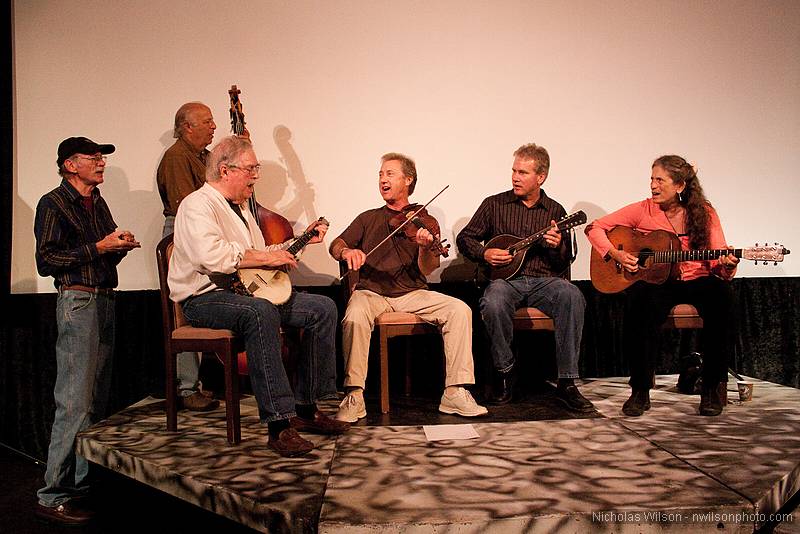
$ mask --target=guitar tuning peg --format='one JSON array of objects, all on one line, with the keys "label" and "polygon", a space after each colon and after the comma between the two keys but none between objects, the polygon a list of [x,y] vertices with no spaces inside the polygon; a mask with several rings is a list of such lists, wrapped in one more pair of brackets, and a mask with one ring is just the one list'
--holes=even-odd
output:
[{"label": "guitar tuning peg", "polygon": [[767,262],[765,261],[764,260],[763,265],[767,265]]},{"label": "guitar tuning peg", "polygon": [[778,264],[777,260],[775,263],[774,261],[774,266],[777,266]]}]

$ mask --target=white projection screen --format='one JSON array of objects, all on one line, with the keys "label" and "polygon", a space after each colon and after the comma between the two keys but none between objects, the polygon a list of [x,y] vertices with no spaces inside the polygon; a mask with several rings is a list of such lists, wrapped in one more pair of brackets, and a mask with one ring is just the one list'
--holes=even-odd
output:
[{"label": "white projection screen", "polygon": [[[68,136],[82,135],[118,146],[109,160],[102,190],[120,227],[133,231],[143,245],[120,265],[120,290],[158,288],[154,251],[164,223],[154,175],[162,153],[172,142],[173,114],[184,101],[208,103],[218,124],[216,140],[230,132],[227,88],[238,84],[249,130],[264,171],[256,188],[259,202],[287,216],[298,231],[323,214],[332,223],[325,246],[310,246],[293,278],[298,285],[328,285],[335,281],[338,270],[326,247],[361,211],[381,205],[376,181],[380,155],[393,150],[415,158],[420,178],[412,201],[423,203],[446,185],[451,186],[430,208],[451,243],[484,197],[509,188],[513,150],[531,141],[547,147],[553,164],[544,189],[570,212],[583,209],[590,220],[648,196],[650,164],[660,154],[677,153],[696,163],[706,193],[719,212],[729,244],[738,247],[769,241],[797,250],[799,243],[794,216],[800,195],[800,1],[719,1],[608,0],[522,1],[379,1],[15,0],[13,10],[15,140],[12,291],[18,293],[53,292],[52,279],[37,276],[34,257],[33,217],[39,197],[60,183],[55,164],[57,143]],[[799,276],[797,253],[778,265],[742,265],[739,277]],[[455,250],[430,280],[470,279],[472,273]],[[580,230],[573,279],[588,279],[590,246]]]}]

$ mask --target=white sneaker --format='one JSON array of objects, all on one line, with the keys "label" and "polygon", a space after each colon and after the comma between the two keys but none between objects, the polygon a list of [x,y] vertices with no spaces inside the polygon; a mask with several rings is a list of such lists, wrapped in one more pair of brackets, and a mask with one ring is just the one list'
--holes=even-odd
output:
[{"label": "white sneaker", "polygon": [[362,392],[359,389],[357,394],[355,391],[346,395],[340,405],[335,418],[337,420],[351,423],[355,423],[361,418],[365,417],[367,413],[366,410]]},{"label": "white sneaker", "polygon": [[455,414],[466,417],[473,417],[487,414],[488,410],[485,407],[478,405],[468,390],[459,386],[455,395],[451,397],[444,393],[441,398],[439,409],[440,412],[448,414]]}]

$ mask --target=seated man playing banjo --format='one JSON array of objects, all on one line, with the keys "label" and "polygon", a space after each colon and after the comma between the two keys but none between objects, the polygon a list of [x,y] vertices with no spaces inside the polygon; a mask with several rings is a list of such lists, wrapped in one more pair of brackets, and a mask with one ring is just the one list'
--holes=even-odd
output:
[{"label": "seated man playing banjo", "polygon": [[591,411],[593,407],[590,401],[583,397],[574,383],[574,378],[578,377],[578,361],[584,318],[585,301],[579,289],[569,281],[572,247],[569,239],[562,239],[562,230],[586,221],[583,212],[567,218],[565,209],[557,202],[547,196],[541,187],[549,175],[549,152],[535,144],[525,144],[515,151],[511,177],[512,189],[486,198],[465,228],[457,235],[457,247],[466,257],[491,269],[493,278],[480,300],[480,310],[488,335],[496,376],[491,403],[504,405],[512,400],[515,362],[511,346],[513,335],[513,317],[516,309],[528,306],[538,308],[552,318],[555,326],[555,347],[558,376],[556,397],[570,409],[581,412]]},{"label": "seated man playing banjo", "polygon": [[[333,300],[323,296],[292,292],[287,301],[279,304],[233,289],[244,285],[233,282],[238,269],[263,268],[266,275],[279,268],[290,268],[298,265],[294,254],[278,245],[266,247],[263,234],[245,203],[253,194],[260,167],[251,143],[233,135],[222,140],[209,154],[204,185],[184,199],[178,208],[175,224],[173,253],[170,260],[168,281],[172,300],[181,303],[184,315],[192,326],[231,330],[245,339],[248,369],[262,424],[268,426],[268,446],[282,456],[297,456],[311,451],[315,445],[299,435],[297,430],[323,434],[341,434],[350,426],[326,416],[317,409],[316,400],[336,396],[335,371],[335,341],[337,310]],[[304,329],[297,369],[297,382],[293,391],[282,362],[279,328],[283,325]],[[310,243],[321,243],[328,225],[317,220],[307,230],[315,234]]]}]

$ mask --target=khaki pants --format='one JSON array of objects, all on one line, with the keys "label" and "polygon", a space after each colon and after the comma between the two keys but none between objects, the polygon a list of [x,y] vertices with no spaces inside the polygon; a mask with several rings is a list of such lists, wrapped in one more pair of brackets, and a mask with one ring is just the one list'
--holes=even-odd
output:
[{"label": "khaki pants", "polygon": [[370,340],[376,317],[385,312],[390,311],[414,313],[424,320],[439,327],[442,331],[446,368],[445,386],[474,384],[474,370],[472,352],[472,313],[470,308],[461,300],[435,292],[426,290],[417,290],[398,297],[385,297],[368,290],[356,290],[351,297],[342,321],[343,333],[343,350],[345,361],[345,387],[357,387],[364,388],[367,371]]}]

